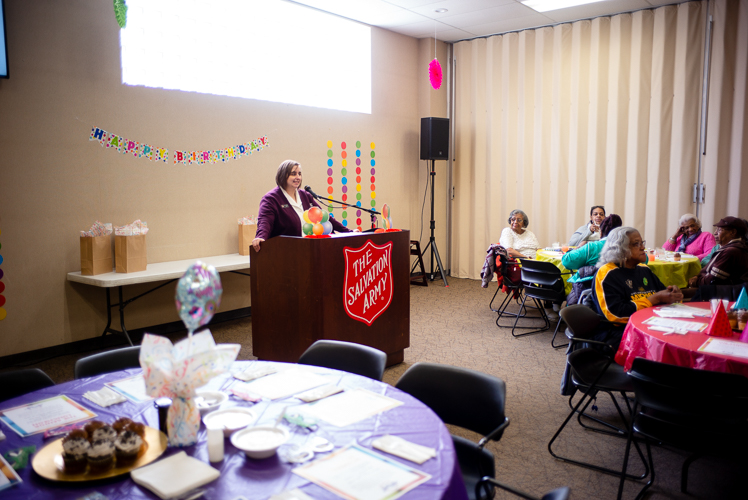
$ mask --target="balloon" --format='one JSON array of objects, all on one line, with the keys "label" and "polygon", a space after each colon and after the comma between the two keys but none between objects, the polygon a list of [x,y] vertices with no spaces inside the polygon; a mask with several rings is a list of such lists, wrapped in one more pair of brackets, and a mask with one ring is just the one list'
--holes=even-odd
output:
[{"label": "balloon", "polygon": [[329,212],[323,211],[322,214],[322,218],[320,222],[323,223],[327,222],[328,221],[330,216]]},{"label": "balloon", "polygon": [[323,228],[324,232],[322,233],[325,235],[331,234],[333,229],[331,222],[327,221],[326,221],[321,224]]},{"label": "balloon", "polygon": [[309,220],[312,223],[318,223],[321,221],[322,217],[322,213],[323,213],[321,209],[317,207],[312,207],[307,211]]},{"label": "balloon", "polygon": [[304,223],[302,227],[303,233],[306,235],[312,235],[313,233],[313,224],[309,223]]},{"label": "balloon", "polygon": [[308,214],[308,210],[303,213],[303,218],[306,223],[310,223],[311,225],[312,221],[309,219]]},{"label": "balloon", "polygon": [[316,235],[320,235],[324,234],[324,229],[322,224],[316,223],[315,223],[313,227],[313,233]]},{"label": "balloon", "polygon": [[198,261],[189,267],[177,284],[175,300],[179,315],[187,328],[190,334],[199,327],[209,323],[221,303],[222,286],[219,274],[213,266]]}]

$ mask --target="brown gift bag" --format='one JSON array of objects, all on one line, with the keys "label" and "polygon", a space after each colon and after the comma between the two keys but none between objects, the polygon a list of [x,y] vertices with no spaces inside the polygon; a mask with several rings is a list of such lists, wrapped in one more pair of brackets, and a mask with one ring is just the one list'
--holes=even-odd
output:
[{"label": "brown gift bag", "polygon": [[253,224],[238,224],[238,247],[240,255],[249,255],[249,247],[254,239],[256,234],[257,225]]},{"label": "brown gift bag", "polygon": [[123,236],[115,235],[115,264],[117,273],[127,273],[147,270],[146,235],[142,235]]},{"label": "brown gift bag", "polygon": [[95,275],[112,272],[113,268],[113,259],[111,245],[111,235],[103,235],[92,237],[80,237],[81,275]]}]

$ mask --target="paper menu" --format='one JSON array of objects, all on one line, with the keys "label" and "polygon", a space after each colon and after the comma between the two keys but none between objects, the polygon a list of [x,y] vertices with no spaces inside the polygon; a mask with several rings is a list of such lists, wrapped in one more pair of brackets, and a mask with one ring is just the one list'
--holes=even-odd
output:
[{"label": "paper menu", "polygon": [[699,352],[704,352],[748,359],[748,343],[746,343],[734,340],[728,340],[721,338],[717,338],[711,337],[704,342],[698,349]]},{"label": "paper menu", "polygon": [[290,396],[327,383],[328,379],[320,375],[316,374],[305,368],[291,368],[251,381],[245,387],[254,393],[271,400],[279,399]]},{"label": "paper menu", "polygon": [[681,320],[656,317],[653,316],[642,322],[649,327],[659,327],[670,328],[674,330],[703,332],[707,326],[707,324],[702,322]]},{"label": "paper menu", "polygon": [[368,390],[359,388],[329,397],[318,402],[304,407],[304,411],[329,423],[338,427],[344,427],[404,404],[402,402],[383,395],[377,394]]},{"label": "paper menu", "polygon": [[0,420],[22,437],[44,432],[47,430],[93,418],[97,415],[64,395],[54,397],[20,406],[3,411],[0,415]]},{"label": "paper menu", "polygon": [[430,479],[430,475],[412,468],[357,445],[352,445],[293,470],[294,473],[348,500],[388,500],[397,498]]},{"label": "paper menu", "polygon": [[137,403],[154,399],[147,394],[145,380],[143,374],[139,374],[134,376],[112,382],[106,383],[105,385],[113,389],[126,397],[132,401]]}]

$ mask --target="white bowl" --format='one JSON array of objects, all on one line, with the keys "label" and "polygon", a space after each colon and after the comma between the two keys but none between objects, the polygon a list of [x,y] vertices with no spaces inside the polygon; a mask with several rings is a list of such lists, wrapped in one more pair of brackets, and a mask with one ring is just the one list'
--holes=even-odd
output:
[{"label": "white bowl", "polygon": [[228,400],[228,395],[224,393],[215,391],[197,391],[196,393],[195,400],[201,415],[204,416],[218,409],[224,402]]},{"label": "white bowl", "polygon": [[287,430],[281,427],[267,426],[259,426],[244,429],[233,433],[231,437],[231,443],[237,448],[245,452],[248,457],[255,459],[260,459],[269,457],[274,455],[279,447],[289,439],[289,434]]},{"label": "white bowl", "polygon": [[208,428],[218,428],[224,430],[224,436],[227,437],[236,431],[244,428],[253,423],[256,418],[255,413],[248,408],[242,407],[234,407],[225,409],[214,411],[204,416],[203,421]]}]

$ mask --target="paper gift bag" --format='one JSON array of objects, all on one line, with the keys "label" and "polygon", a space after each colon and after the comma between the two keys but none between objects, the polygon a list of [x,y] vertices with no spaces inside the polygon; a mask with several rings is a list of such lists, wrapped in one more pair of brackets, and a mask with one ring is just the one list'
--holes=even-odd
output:
[{"label": "paper gift bag", "polygon": [[81,275],[95,275],[112,272],[113,266],[113,259],[111,245],[111,235],[104,235],[92,237],[80,237]]},{"label": "paper gift bag", "polygon": [[249,255],[249,247],[254,239],[256,234],[257,225],[253,224],[238,224],[238,246],[240,255]]},{"label": "paper gift bag", "polygon": [[125,236],[115,235],[115,264],[117,273],[126,273],[146,270],[147,264],[146,239],[146,235],[139,235]]}]

